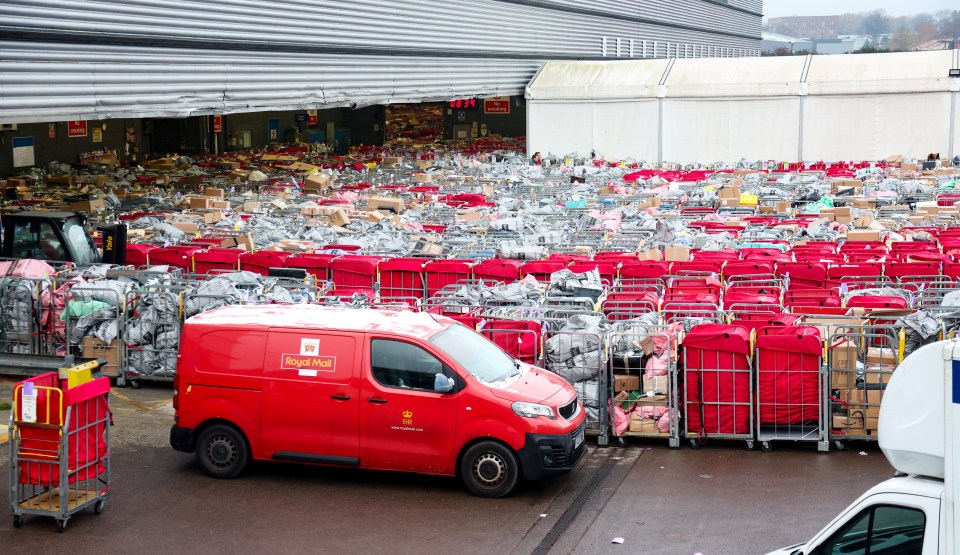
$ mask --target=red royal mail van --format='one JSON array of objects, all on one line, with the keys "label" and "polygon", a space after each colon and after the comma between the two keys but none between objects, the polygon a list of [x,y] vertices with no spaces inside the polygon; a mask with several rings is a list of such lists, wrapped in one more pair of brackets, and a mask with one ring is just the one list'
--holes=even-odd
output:
[{"label": "red royal mail van", "polygon": [[480,496],[497,497],[509,494],[520,478],[537,479],[568,472],[583,455],[585,414],[573,387],[557,375],[515,360],[476,332],[446,317],[406,311],[331,308],[309,305],[226,306],[191,318],[184,324],[174,391],[175,424],[169,437],[174,450],[194,452],[205,474],[228,479],[240,474],[251,459],[296,462],[460,476],[470,491]]}]

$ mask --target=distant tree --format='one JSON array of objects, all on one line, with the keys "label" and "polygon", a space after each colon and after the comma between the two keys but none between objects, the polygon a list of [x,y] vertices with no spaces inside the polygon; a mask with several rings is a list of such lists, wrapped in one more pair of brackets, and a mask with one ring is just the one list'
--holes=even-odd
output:
[{"label": "distant tree", "polygon": [[838,34],[843,35],[849,35],[861,33],[862,26],[863,14],[857,13],[846,13],[839,16],[838,30]]},{"label": "distant tree", "polygon": [[908,51],[916,45],[916,36],[908,29],[906,25],[901,25],[896,34],[892,37],[887,45],[887,50],[893,52],[899,52]]},{"label": "distant tree", "polygon": [[915,15],[911,19],[910,24],[917,37],[917,43],[923,43],[938,38],[939,30],[937,20],[929,13]]},{"label": "distant tree", "polygon": [[859,49],[855,50],[850,53],[857,54],[878,53],[889,52],[886,49],[875,46],[871,44],[867,44]]},{"label": "distant tree", "polygon": [[[939,18],[940,34],[939,38],[950,39],[960,38],[960,10],[955,10],[945,14],[943,17]],[[936,13],[939,15],[948,10],[943,10]]]},{"label": "distant tree", "polygon": [[890,22],[890,17],[886,14],[885,10],[875,10],[866,14],[862,21],[861,28],[861,32],[871,37],[875,46],[879,45],[879,37],[888,31]]}]

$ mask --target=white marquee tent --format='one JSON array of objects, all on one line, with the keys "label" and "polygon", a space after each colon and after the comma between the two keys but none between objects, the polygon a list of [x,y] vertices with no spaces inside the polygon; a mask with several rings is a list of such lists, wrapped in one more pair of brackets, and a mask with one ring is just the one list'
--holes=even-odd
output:
[{"label": "white marquee tent", "polygon": [[526,88],[529,150],[562,155],[575,151],[586,153],[593,149],[607,157],[680,162],[732,161],[746,159],[813,160],[880,159],[892,154],[920,157],[934,151],[946,156],[960,155],[960,77],[949,77],[950,70],[960,67],[960,51],[947,51],[827,56],[572,62],[547,62]]}]

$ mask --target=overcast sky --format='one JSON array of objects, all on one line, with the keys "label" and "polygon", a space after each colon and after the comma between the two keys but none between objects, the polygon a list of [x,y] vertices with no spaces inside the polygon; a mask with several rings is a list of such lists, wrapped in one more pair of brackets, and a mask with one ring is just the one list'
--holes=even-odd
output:
[{"label": "overcast sky", "polygon": [[763,13],[768,17],[775,17],[797,15],[838,15],[844,13],[854,13],[879,9],[885,9],[889,15],[895,16],[906,15],[913,15],[921,13],[933,13],[939,10],[946,9],[955,10],[960,8],[960,2],[955,0],[805,0],[763,0]]}]

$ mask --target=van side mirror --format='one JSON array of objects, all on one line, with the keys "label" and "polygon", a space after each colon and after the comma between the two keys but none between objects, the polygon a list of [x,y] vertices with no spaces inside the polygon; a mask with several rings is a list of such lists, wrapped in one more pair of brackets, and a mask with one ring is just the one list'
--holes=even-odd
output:
[{"label": "van side mirror", "polygon": [[435,381],[434,388],[435,392],[442,393],[448,393],[454,390],[455,386],[455,381],[451,378],[441,373],[435,374]]}]

